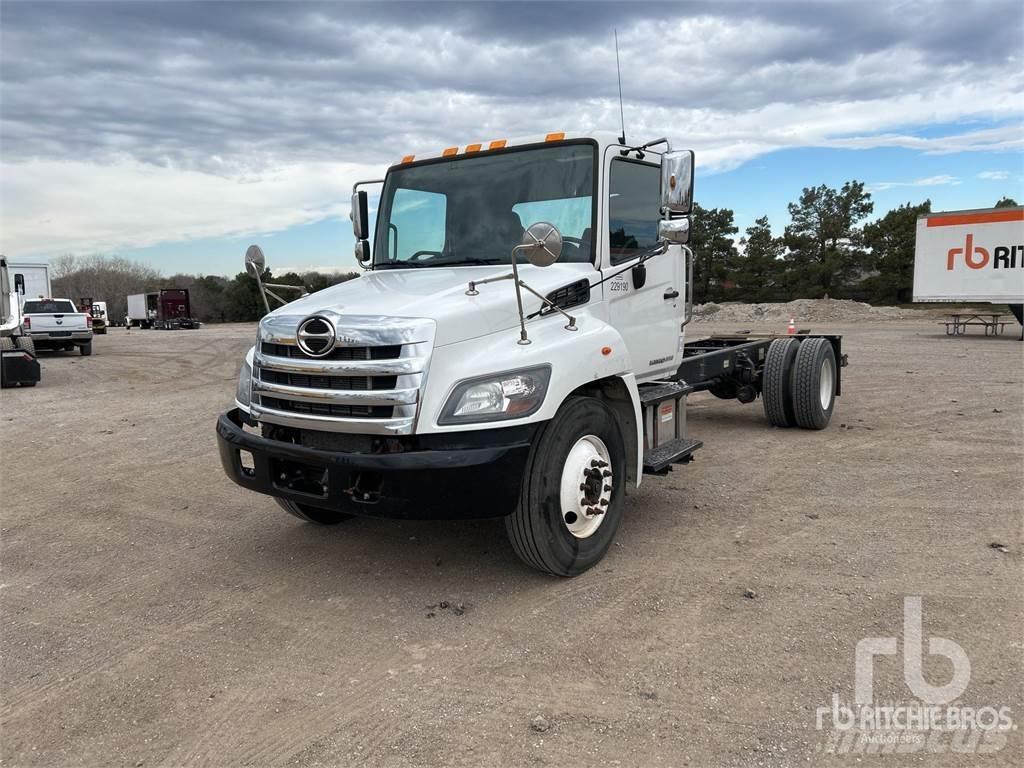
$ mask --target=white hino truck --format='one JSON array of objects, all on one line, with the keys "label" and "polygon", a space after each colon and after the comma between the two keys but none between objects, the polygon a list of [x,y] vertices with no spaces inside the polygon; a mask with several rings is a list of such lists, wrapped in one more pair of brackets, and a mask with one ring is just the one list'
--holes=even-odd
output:
[{"label": "white hino truck", "polygon": [[[692,254],[688,247],[693,186],[693,152],[673,150],[665,138],[630,147],[621,137],[558,133],[518,140],[499,140],[401,158],[380,181],[356,183],[351,206],[357,259],[367,271],[358,278],[288,303],[265,316],[239,375],[234,408],[220,417],[216,426],[223,467],[231,479],[244,488],[275,497],[282,509],[308,522],[330,526],[356,515],[408,518],[504,517],[512,548],[529,566],[559,576],[575,576],[602,560],[623,518],[626,488],[689,461],[701,444],[686,428],[686,398],[697,390],[749,404],[760,397],[770,424],[823,430],[830,421],[845,361],[839,336],[807,334],[782,338],[741,334],[685,340],[692,307]],[[253,245],[245,258],[265,297],[282,286],[263,286],[263,253]],[[366,185],[382,184],[371,247]]]}]

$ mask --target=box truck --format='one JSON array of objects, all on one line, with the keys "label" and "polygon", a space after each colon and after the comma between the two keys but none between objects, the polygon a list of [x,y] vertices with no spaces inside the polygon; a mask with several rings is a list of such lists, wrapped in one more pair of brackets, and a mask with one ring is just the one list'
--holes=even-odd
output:
[{"label": "box truck", "polygon": [[[685,337],[692,315],[693,255],[688,246],[693,183],[693,152],[672,150],[667,138],[629,147],[615,136],[555,133],[519,140],[498,140],[403,157],[380,182],[361,182],[353,189],[352,218],[361,277],[286,304],[264,317],[239,373],[233,409],[221,415],[216,425],[223,469],[236,484],[271,497],[289,514],[314,524],[337,524],[354,515],[409,518],[502,517],[514,552],[531,567],[560,576],[574,576],[597,564],[608,550],[625,513],[625,489],[690,461],[703,443],[689,433],[686,398],[699,390],[747,404],[762,399],[767,420],[776,427],[826,428],[841,390],[842,339],[834,335]],[[372,247],[365,184],[383,183]],[[255,245],[246,253],[247,269],[258,281],[266,266],[261,250]]]},{"label": "box truck", "polygon": [[996,303],[1008,305],[1018,322],[1024,323],[1024,206],[931,213],[920,216],[917,222],[914,269],[913,298],[914,302]]},{"label": "box truck", "polygon": [[24,321],[21,311],[21,298],[23,294],[23,272],[16,278],[4,257],[0,254],[0,388],[11,388],[20,386],[33,387],[41,380],[41,369],[36,357],[34,344],[24,327]]}]

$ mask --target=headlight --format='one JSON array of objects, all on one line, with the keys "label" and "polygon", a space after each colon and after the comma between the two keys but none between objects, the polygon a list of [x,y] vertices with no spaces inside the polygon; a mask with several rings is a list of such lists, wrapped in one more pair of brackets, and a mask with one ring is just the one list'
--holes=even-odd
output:
[{"label": "headlight", "polygon": [[533,368],[476,378],[459,383],[449,397],[439,419],[439,424],[452,424],[472,422],[485,422],[521,418],[534,414],[543,403],[551,376],[551,366],[542,366]]},{"label": "headlight", "polygon": [[238,403],[246,408],[250,408],[251,400],[252,368],[247,359],[243,364],[239,376],[237,385],[235,398]]}]

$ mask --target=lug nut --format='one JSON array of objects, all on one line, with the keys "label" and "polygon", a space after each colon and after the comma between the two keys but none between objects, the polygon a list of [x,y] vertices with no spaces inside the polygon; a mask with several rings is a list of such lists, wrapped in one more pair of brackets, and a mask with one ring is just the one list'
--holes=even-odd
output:
[{"label": "lug nut", "polygon": [[601,507],[606,507],[609,505],[609,501],[605,499],[601,499],[599,503]]},{"label": "lug nut", "polygon": [[609,470],[604,470],[601,476],[602,476],[606,478],[612,477],[613,473]]},{"label": "lug nut", "polygon": [[610,492],[614,489],[611,485],[608,484],[604,485],[603,490],[606,492]]}]

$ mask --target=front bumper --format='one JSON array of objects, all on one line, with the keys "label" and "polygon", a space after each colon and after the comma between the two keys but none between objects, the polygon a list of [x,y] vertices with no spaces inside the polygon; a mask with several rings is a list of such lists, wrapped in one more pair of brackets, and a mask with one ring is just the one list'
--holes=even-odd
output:
[{"label": "front bumper", "polygon": [[[414,519],[456,519],[506,516],[512,512],[519,497],[520,485],[529,452],[532,431],[494,430],[496,445],[458,446],[456,442],[434,444],[394,453],[350,453],[322,450],[266,438],[244,431],[242,413],[236,408],[219,417],[217,424],[219,450],[224,470],[236,484],[257,492],[314,506],[365,516]],[[242,464],[241,450],[252,456],[247,467]],[[450,435],[444,439],[454,441],[459,437]]]}]

